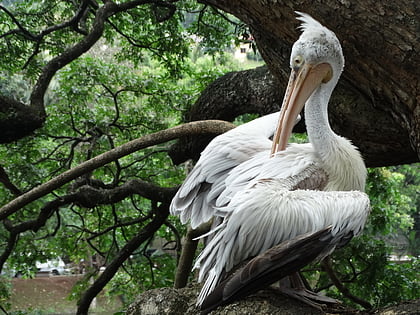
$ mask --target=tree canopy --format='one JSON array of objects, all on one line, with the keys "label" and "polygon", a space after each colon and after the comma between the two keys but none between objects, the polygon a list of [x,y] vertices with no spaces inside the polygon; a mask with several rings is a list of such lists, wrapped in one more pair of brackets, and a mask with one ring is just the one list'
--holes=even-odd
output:
[{"label": "tree canopy", "polygon": [[[271,1],[164,1],[160,0],[104,1],[81,0],[72,1],[8,0],[0,3],[0,176],[1,224],[0,269],[19,270],[29,277],[35,273],[35,262],[59,256],[69,262],[90,261],[85,277],[74,290],[73,298],[78,300],[78,314],[87,314],[91,301],[105,286],[113,295],[124,294],[127,304],[140,292],[154,287],[171,286],[185,229],[176,218],[169,217],[168,206],[189,167],[189,159],[197,159],[201,150],[211,138],[234,127],[228,121],[243,122],[253,117],[278,110],[288,72],[287,59],[291,43],[297,36],[292,10],[305,10],[335,31],[343,42],[348,66],[330,114],[334,129],[353,140],[360,148],[369,166],[378,167],[369,171],[368,191],[374,208],[364,235],[331,259],[330,267],[310,266],[307,271],[317,288],[355,305],[357,301],[337,288],[331,280],[331,272],[356,295],[363,297],[366,307],[375,307],[415,297],[420,285],[415,281],[419,262],[414,259],[404,264],[389,262],[388,255],[392,252],[387,244],[392,237],[406,237],[410,255],[418,255],[419,223],[418,211],[419,165],[397,166],[418,161],[420,154],[418,90],[415,86],[419,44],[414,34],[419,21],[414,18],[420,13],[414,0],[397,7],[368,3],[362,7],[370,8],[369,32],[354,28],[366,15],[363,11],[333,4],[303,1],[300,6]],[[251,58],[255,57],[257,45],[269,68],[254,68],[262,63],[251,61],[245,67],[233,59],[232,53],[240,43],[246,44]],[[164,240],[163,255],[149,256],[159,240]],[[384,38],[383,42],[374,41],[376,31]],[[377,28],[383,24],[393,26],[392,31]],[[333,10],[337,11],[333,20],[327,18]],[[401,35],[406,42],[396,41],[396,34]],[[295,131],[305,132],[303,123]],[[7,303],[7,294],[5,293],[1,301]]]}]

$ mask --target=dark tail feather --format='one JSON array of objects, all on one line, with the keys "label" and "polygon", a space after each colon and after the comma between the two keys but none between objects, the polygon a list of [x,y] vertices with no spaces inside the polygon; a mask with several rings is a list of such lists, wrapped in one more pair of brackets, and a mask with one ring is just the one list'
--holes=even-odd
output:
[{"label": "dark tail feather", "polygon": [[286,276],[298,271],[306,265],[315,260],[321,256],[328,254],[333,247],[335,242],[331,232],[332,228],[328,227],[317,232],[303,234],[291,240],[282,243],[268,250],[264,253],[252,259],[244,266],[239,269],[215,288],[213,292],[208,295],[201,305],[201,313],[206,314],[221,305],[227,304],[233,301],[247,296],[277,281]]}]

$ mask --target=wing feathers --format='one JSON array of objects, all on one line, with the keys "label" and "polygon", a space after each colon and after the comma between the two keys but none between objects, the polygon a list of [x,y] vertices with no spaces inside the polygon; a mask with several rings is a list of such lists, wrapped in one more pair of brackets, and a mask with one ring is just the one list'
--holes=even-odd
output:
[{"label": "wing feathers", "polygon": [[[363,227],[369,211],[369,200],[365,193],[355,191],[345,192],[333,192],[302,190],[288,191],[289,184],[285,185],[285,181],[273,180],[265,180],[257,183],[245,191],[237,193],[229,204],[230,209],[225,211],[229,214],[225,219],[223,228],[219,230],[199,256],[195,266],[200,269],[200,279],[204,279],[205,275],[216,265],[219,278],[216,282],[220,282],[220,275],[224,272],[228,272],[241,262],[258,255],[272,247],[302,234],[315,232],[323,229],[328,226],[332,226],[331,234],[339,240],[354,235],[359,234]],[[201,293],[205,298],[212,290]],[[202,298],[198,303],[202,303]]]}]

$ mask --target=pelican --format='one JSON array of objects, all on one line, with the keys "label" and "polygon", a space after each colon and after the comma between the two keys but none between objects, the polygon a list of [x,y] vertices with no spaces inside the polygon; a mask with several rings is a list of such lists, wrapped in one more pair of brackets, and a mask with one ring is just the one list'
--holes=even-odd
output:
[{"label": "pelican", "polygon": [[[364,193],[366,169],[360,154],[350,141],[334,133],[329,124],[327,110],[329,100],[343,70],[344,62],[341,46],[335,34],[308,15],[298,12],[302,33],[293,46],[290,60],[291,72],[271,149],[259,151],[232,168],[202,196],[211,196],[212,215],[220,216],[224,221],[211,231],[212,237],[197,259],[194,267],[199,269],[199,281],[205,281],[196,303],[206,312],[216,305],[228,300],[238,292],[248,293],[261,287],[261,279],[268,284],[295,271],[310,260],[321,259],[349,241],[352,237],[361,233],[370,209],[368,196]],[[288,144],[294,121],[304,106],[307,131],[310,144]],[[259,255],[265,259],[266,264],[262,265],[252,259],[233,281],[226,282],[225,277],[239,265]],[[192,218],[194,214],[190,213],[183,218]],[[279,266],[284,266],[285,272],[279,271]],[[277,277],[270,279],[270,272]],[[215,302],[215,296],[223,301]]]}]

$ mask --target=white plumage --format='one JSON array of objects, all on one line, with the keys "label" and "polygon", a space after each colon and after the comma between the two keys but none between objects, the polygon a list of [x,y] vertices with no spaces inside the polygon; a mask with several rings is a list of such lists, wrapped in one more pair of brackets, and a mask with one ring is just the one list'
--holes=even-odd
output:
[{"label": "white plumage", "polygon": [[[197,259],[195,267],[200,269],[199,281],[206,280],[196,304],[201,304],[220,282],[223,275],[242,262],[262,253],[271,247],[305,233],[318,231],[332,225],[333,240],[320,256],[327,255],[346,240],[361,232],[369,212],[369,200],[364,191],[367,170],[358,151],[348,140],[335,134],[331,129],[328,120],[327,106],[332,92],[342,72],[344,61],[340,44],[334,33],[306,14],[298,13],[303,33],[293,46],[290,63],[292,71],[279,118],[279,125],[274,136],[272,155],[267,152],[269,144],[267,136],[275,128],[265,125],[264,130],[248,129],[247,136],[251,138],[253,131],[260,136],[253,145],[261,141],[262,145],[247,155],[243,155],[247,141],[240,143],[242,152],[230,152],[237,149],[234,131],[242,127],[232,130],[230,136],[222,135],[217,141],[223,139],[222,151],[211,152],[218,145],[211,143],[203,152],[199,162],[179,191],[172,204],[172,213],[180,214],[183,222],[190,220],[194,227],[216,215],[224,218],[222,225],[215,229],[213,237]],[[309,144],[287,144],[295,120],[304,105]],[[261,128],[260,124],[251,124],[255,128]]]},{"label": "white plumage", "polygon": [[[346,236],[351,230],[354,236],[359,234],[366,220],[369,207],[369,200],[365,193],[357,191],[346,192],[342,191],[329,192],[310,190],[292,190],[294,182],[275,179],[257,181],[253,186],[239,192],[235,195],[226,210],[228,214],[215,236],[207,245],[199,256],[195,267],[200,268],[199,281],[206,279],[206,283],[201,292],[198,301],[199,306],[205,298],[215,288],[224,272],[229,272],[232,268],[245,260],[253,257],[284,241],[292,239],[299,235],[310,232],[315,232],[330,225],[333,227],[332,234],[339,239]],[[336,246],[332,246],[324,256],[333,251]]]}]

